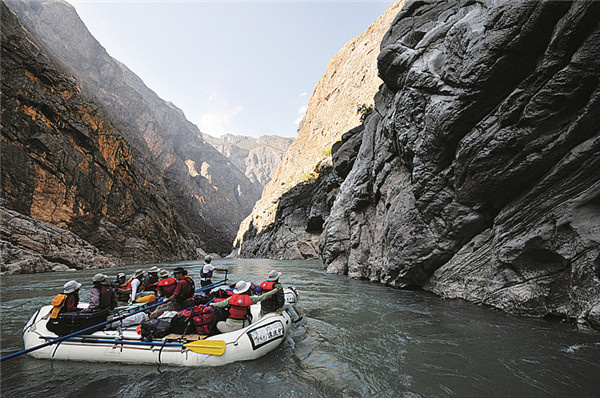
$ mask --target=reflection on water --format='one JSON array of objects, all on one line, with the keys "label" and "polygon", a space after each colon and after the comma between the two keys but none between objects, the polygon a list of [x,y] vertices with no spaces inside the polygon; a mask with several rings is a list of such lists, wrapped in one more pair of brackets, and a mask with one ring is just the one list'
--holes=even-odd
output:
[{"label": "reflection on water", "polygon": [[[24,355],[1,365],[2,396],[131,397],[153,396],[210,397],[233,396],[322,397],[375,397],[486,396],[497,397],[600,396],[600,337],[596,334],[577,332],[570,325],[512,317],[457,301],[445,301],[425,293],[399,290],[325,274],[320,263],[315,261],[235,260],[214,260],[215,266],[228,266],[231,282],[241,279],[262,282],[271,269],[283,271],[282,283],[296,286],[300,292],[299,308],[304,317],[277,350],[255,361],[237,363],[215,368],[186,368],[36,360]],[[2,276],[2,327],[1,344],[3,355],[22,349],[21,329],[36,309],[48,303],[68,279],[76,279],[82,283],[81,300],[86,301],[95,270],[72,273]],[[199,280],[199,262],[157,264],[170,270],[179,265],[187,267],[191,276]],[[119,272],[132,274],[136,266],[103,270],[112,278]]]}]

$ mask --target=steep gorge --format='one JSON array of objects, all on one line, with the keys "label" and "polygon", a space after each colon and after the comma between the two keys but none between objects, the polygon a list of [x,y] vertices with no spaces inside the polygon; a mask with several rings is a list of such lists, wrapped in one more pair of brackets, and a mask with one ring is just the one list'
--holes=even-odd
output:
[{"label": "steep gorge", "polygon": [[[361,105],[373,105],[373,97],[382,81],[377,76],[376,62],[381,39],[406,0],[398,0],[393,3],[366,31],[348,42],[329,62],[323,76],[318,82],[310,99],[306,114],[298,127],[298,137],[287,150],[271,181],[267,185],[260,200],[255,205],[250,216],[245,219],[240,227],[234,246],[234,253],[243,257],[314,258],[318,256],[318,238],[322,228],[322,220],[327,217],[328,209],[324,202],[314,197],[310,200],[304,199],[302,187],[313,182],[322,169],[331,169],[331,147],[349,130],[361,124],[357,108]],[[294,200],[280,201],[286,195],[297,197],[304,204],[302,208],[293,206]],[[277,217],[278,210],[281,214],[295,213],[293,217]],[[335,181],[329,181],[325,183],[330,189],[334,189]],[[283,209],[285,203],[292,205],[290,209]]]}]

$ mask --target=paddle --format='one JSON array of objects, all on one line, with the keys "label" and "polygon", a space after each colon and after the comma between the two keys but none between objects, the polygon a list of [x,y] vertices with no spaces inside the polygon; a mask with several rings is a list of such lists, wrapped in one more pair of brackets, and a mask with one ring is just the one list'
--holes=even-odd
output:
[{"label": "paddle", "polygon": [[222,340],[198,340],[188,343],[184,344],[183,347],[187,348],[194,352],[199,353],[211,355],[215,355],[219,356],[223,354],[225,350],[226,342]]},{"label": "paddle", "polygon": [[128,317],[133,315],[147,310],[158,306],[162,304],[162,300],[161,300],[155,304],[145,307],[141,309],[118,317],[84,329],[78,331],[45,343],[5,356],[0,358],[0,362],[11,359],[16,357],[48,346],[57,343],[61,342],[70,338],[98,328],[105,325],[122,320]]}]

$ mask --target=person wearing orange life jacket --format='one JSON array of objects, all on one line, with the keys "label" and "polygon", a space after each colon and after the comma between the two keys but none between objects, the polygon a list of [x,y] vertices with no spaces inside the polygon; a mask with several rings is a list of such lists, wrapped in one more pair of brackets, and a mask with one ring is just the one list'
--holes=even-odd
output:
[{"label": "person wearing orange life jacket", "polygon": [[282,273],[275,270],[273,270],[268,274],[268,279],[260,284],[261,289],[262,293],[271,291],[274,289],[278,289],[276,294],[261,302],[261,316],[267,313],[276,311],[283,306],[285,302],[285,298],[282,285],[279,283],[279,279]]},{"label": "person wearing orange life jacket", "polygon": [[278,287],[269,292],[259,296],[249,296],[250,282],[240,281],[235,285],[234,294],[226,300],[215,303],[215,302],[209,304],[216,308],[223,308],[229,306],[229,316],[225,321],[217,322],[217,328],[220,332],[225,333],[241,329],[250,324],[250,305],[263,301],[280,291]]},{"label": "person wearing orange life jacket", "polygon": [[116,281],[113,285],[116,293],[118,302],[121,304],[126,304],[130,296],[131,290],[131,283],[126,281],[126,274],[121,272],[117,276]]},{"label": "person wearing orange life jacket", "polygon": [[184,303],[188,298],[193,298],[195,291],[195,284],[192,278],[187,274],[186,270],[181,267],[176,267],[173,272],[174,276],[177,281],[177,285],[176,285],[172,295],[163,301],[166,302],[173,302],[173,309],[176,311],[180,311],[183,309]]},{"label": "person wearing orange life jacket", "polygon": [[58,314],[65,312],[74,312],[84,310],[78,307],[79,299],[79,290],[82,284],[72,280],[63,285],[63,294],[59,294],[52,299],[51,303],[54,307],[48,315],[50,319],[47,323],[48,330],[56,333],[58,330]]}]

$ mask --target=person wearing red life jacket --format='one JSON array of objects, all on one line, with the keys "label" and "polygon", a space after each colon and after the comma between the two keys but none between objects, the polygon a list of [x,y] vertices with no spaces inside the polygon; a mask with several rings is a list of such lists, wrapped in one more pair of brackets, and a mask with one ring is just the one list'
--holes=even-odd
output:
[{"label": "person wearing red life jacket", "polygon": [[195,291],[195,284],[192,278],[187,274],[186,270],[181,267],[176,267],[173,272],[175,279],[177,280],[177,284],[171,296],[164,300],[164,302],[173,302],[173,308],[175,311],[179,311],[183,309],[184,303],[188,298],[193,298]]},{"label": "person wearing red life jacket", "polygon": [[158,274],[160,271],[159,267],[154,266],[149,270],[147,275],[144,278],[144,290],[147,291],[151,291],[155,293],[157,293],[157,284],[159,280],[159,278]]},{"label": "person wearing red life jacket", "polygon": [[106,276],[100,273],[95,275],[93,278],[94,287],[90,290],[90,302],[88,307],[82,311],[89,312],[107,309],[114,309],[118,304],[115,290],[106,280]]},{"label": "person wearing red life jacket", "polygon": [[[158,281],[157,286],[158,296],[160,297],[167,298],[173,295],[177,285],[177,281],[174,277],[169,277],[169,272],[166,270],[161,270],[159,274],[162,279]],[[150,319],[154,319],[158,317],[167,311],[173,311],[174,302],[171,301],[161,305],[156,308],[150,315]]]},{"label": "person wearing red life jacket", "polygon": [[277,289],[277,293],[276,294],[261,302],[261,316],[267,313],[276,311],[284,305],[285,301],[285,297],[283,291],[283,286],[279,283],[279,279],[282,273],[275,270],[273,270],[268,274],[268,279],[260,284],[261,291],[264,293]]},{"label": "person wearing red life jacket", "polygon": [[224,301],[210,303],[210,305],[216,308],[224,308],[229,306],[229,317],[224,321],[218,322],[216,326],[221,333],[225,333],[241,329],[249,325],[251,321],[250,306],[266,299],[277,293],[279,289],[276,288],[269,292],[259,296],[250,296],[249,291],[251,284],[250,282],[238,281],[231,297]]}]

